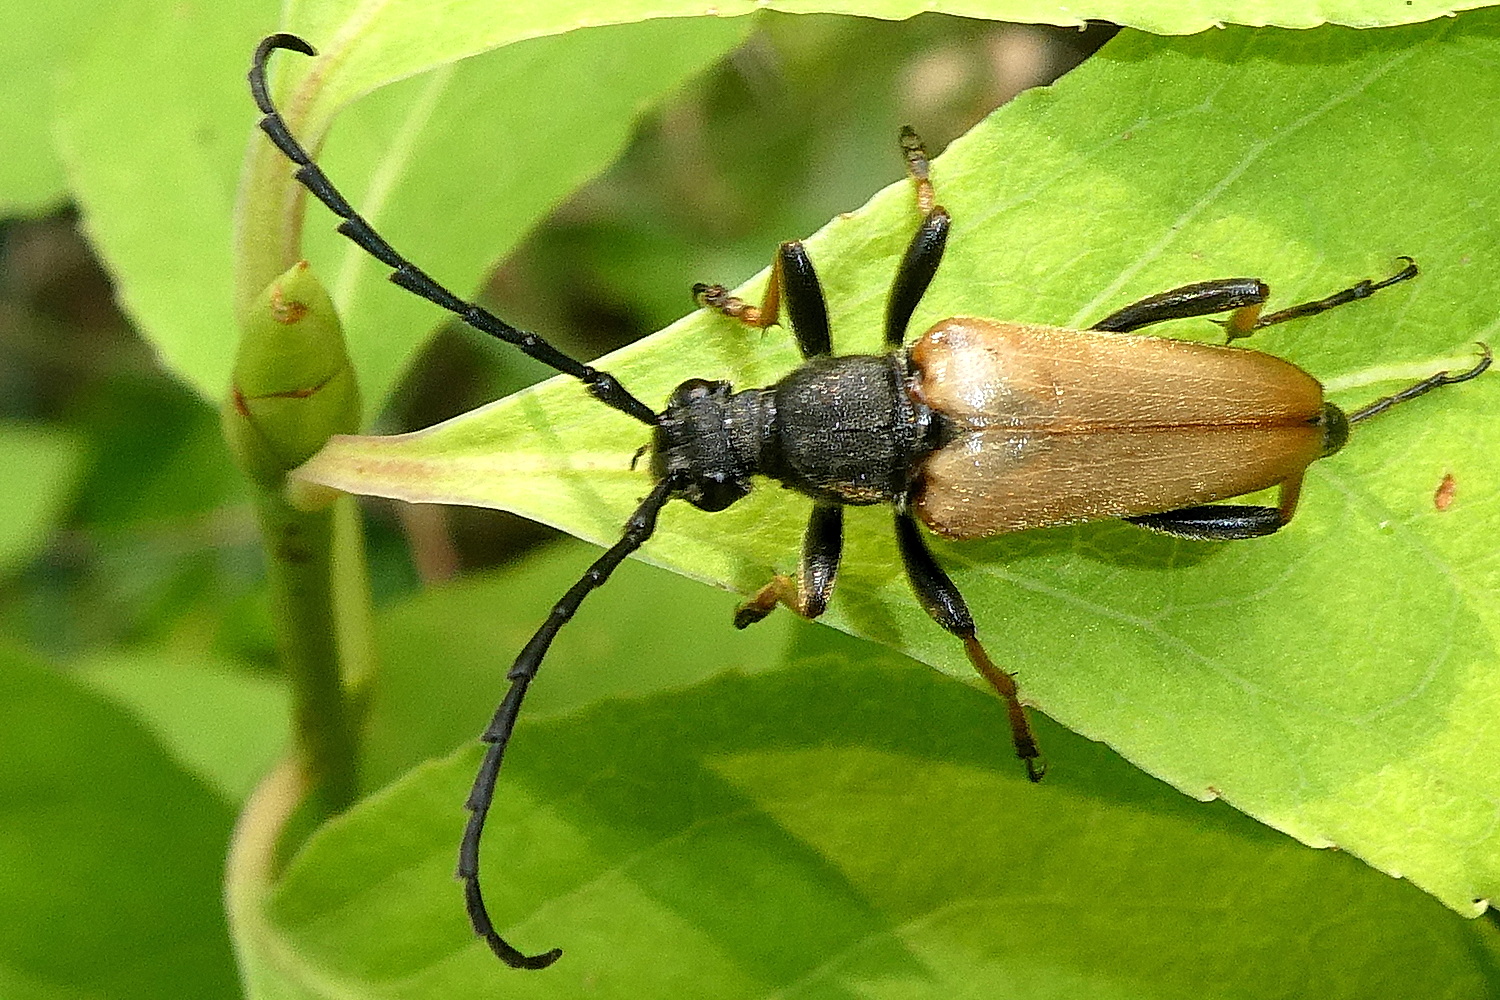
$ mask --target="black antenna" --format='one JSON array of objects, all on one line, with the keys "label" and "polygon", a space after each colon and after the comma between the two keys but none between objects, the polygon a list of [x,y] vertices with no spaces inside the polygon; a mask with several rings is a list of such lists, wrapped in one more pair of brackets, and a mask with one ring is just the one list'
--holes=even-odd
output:
[{"label": "black antenna", "polygon": [[265,68],[271,52],[281,48],[313,56],[317,51],[302,38],[288,33],[275,33],[263,39],[256,49],[248,77],[254,100],[264,116],[258,124],[279,150],[298,167],[294,178],[342,220],[337,231],[393,270],[389,280],[449,311],[474,328],[519,348],[522,352],[560,372],[579,379],[596,399],[646,424],[655,426],[656,414],[625,389],[612,375],[592,368],[559,351],[538,335],[514,328],[485,309],[456,296],[394,250],[349,204],[293,135],[269,96]]},{"label": "black antenna", "polygon": [[[361,248],[394,270],[389,280],[459,316],[466,324],[515,346],[529,356],[583,382],[590,393],[600,401],[653,427],[657,424],[656,414],[621,386],[614,377],[575,360],[532,333],[517,330],[483,308],[460,299],[394,250],[350,205],[295,138],[269,96],[265,70],[270,53],[283,48],[314,56],[314,47],[294,34],[278,33],[266,37],[255,50],[248,81],[256,104],[264,116],[258,124],[279,150],[298,167],[294,178],[343,221],[337,230]],[[593,563],[581,579],[555,604],[549,616],[520,653],[507,675],[511,685],[481,739],[489,746],[465,806],[470,814],[461,845],[457,876],[463,882],[468,913],[475,931],[501,960],[515,968],[542,969],[561,957],[561,949],[527,956],[506,942],[493,927],[479,882],[479,845],[502,763],[524,696],[554,638],[591,592],[603,584],[619,564],[652,536],[659,511],[686,486],[676,474],[658,481],[627,522],[621,539]]]},{"label": "black antenna", "polygon": [[534,955],[523,954],[504,940],[494,928],[480,888],[478,849],[504,755],[526,692],[559,630],[571,619],[587,595],[604,584],[614,569],[652,535],[659,511],[682,486],[670,476],[657,483],[627,522],[622,538],[601,556],[554,606],[547,619],[521,651],[506,677],[512,682],[481,740],[489,745],[465,806],[471,813],[462,839],[457,875],[464,883],[467,910],[475,931],[501,960],[513,968],[544,969],[562,956],[561,948]]}]

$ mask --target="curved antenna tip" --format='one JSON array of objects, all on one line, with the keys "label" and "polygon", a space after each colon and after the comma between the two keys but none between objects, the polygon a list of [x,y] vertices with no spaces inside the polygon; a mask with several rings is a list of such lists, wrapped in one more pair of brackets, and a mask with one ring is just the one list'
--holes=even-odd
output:
[{"label": "curved antenna tip", "polygon": [[263,54],[268,56],[270,52],[279,49],[287,49],[311,56],[316,56],[317,52],[309,42],[294,34],[283,32],[278,32],[267,36],[262,40],[257,49],[257,55]]},{"label": "curved antenna tip", "polygon": [[278,114],[271,99],[266,79],[266,65],[272,52],[281,49],[288,49],[312,56],[317,55],[314,47],[298,36],[287,33],[274,33],[263,38],[256,48],[248,76],[253,99],[261,112],[269,117]]},{"label": "curved antenna tip", "polygon": [[550,966],[560,959],[563,953],[562,948],[554,948],[544,953],[532,956],[522,956],[523,961],[514,967],[530,970],[541,970]]}]

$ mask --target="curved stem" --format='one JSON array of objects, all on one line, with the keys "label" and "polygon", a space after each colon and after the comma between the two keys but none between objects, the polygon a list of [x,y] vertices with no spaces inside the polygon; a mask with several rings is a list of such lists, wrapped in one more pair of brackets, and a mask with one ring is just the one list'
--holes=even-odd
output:
[{"label": "curved stem", "polygon": [[276,935],[266,924],[264,902],[279,867],[279,852],[286,832],[306,792],[306,773],[295,759],[288,757],[279,762],[251,793],[235,825],[225,869],[225,906],[244,993],[250,999],[283,995],[284,968],[295,965],[278,945]]},{"label": "curved stem", "polygon": [[339,648],[340,623],[335,612],[333,580],[334,507],[310,513],[293,509],[277,496],[267,494],[256,505],[268,560],[268,575],[279,656],[294,694],[294,730],[306,770],[309,801],[321,819],[351,806],[357,795],[357,731],[345,688]]}]

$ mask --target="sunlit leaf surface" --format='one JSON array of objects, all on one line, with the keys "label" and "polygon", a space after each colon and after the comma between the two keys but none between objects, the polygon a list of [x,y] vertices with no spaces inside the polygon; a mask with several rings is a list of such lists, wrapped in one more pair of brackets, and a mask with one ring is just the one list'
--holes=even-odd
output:
[{"label": "sunlit leaf surface", "polygon": [[[732,599],[630,564],[563,635],[537,686],[537,712],[518,734],[484,852],[488,889],[505,933],[524,948],[564,947],[563,960],[542,974],[505,970],[471,934],[452,873],[464,799],[478,758],[473,747],[416,769],[317,834],[272,893],[265,915],[267,965],[281,995],[305,997],[892,997],[1196,997],[1274,998],[1406,995],[1463,1000],[1487,989],[1486,961],[1500,935],[1340,852],[1311,851],[1218,803],[1195,803],[1134,769],[1103,747],[1041,721],[1054,772],[1040,786],[1029,785],[1011,758],[994,698],[878,647],[812,625],[792,628],[792,642],[727,629]],[[428,628],[386,649],[395,698],[457,719],[407,719],[401,755],[430,755],[480,727],[502,685],[500,672],[517,639],[543,615],[553,593],[537,588],[578,574],[589,553],[573,544],[531,567],[427,594],[382,622],[388,637],[420,619]],[[641,623],[641,593],[659,595],[654,622]],[[701,679],[690,684],[683,667],[696,660]]]},{"label": "sunlit leaf surface", "polygon": [[[973,605],[984,639],[1043,711],[1195,797],[1216,797],[1314,846],[1336,845],[1385,871],[1405,876],[1459,912],[1476,913],[1500,882],[1493,804],[1500,795],[1500,714],[1496,714],[1493,413],[1500,381],[1484,378],[1360,426],[1347,451],[1312,468],[1296,522],[1273,538],[1227,546],[1175,542],[1116,523],[1037,532],[936,549]],[[1134,298],[1196,279],[1255,274],[1271,283],[1274,306],[1324,295],[1364,277],[1385,277],[1407,253],[1423,265],[1421,278],[1329,315],[1264,332],[1255,346],[1289,358],[1324,380],[1335,400],[1355,406],[1433,371],[1465,365],[1500,326],[1492,290],[1500,285],[1500,163],[1493,67],[1500,54],[1496,16],[1484,13],[1391,32],[1220,32],[1168,42],[1128,33],[1054,88],[1031,92],[955,143],[933,169],[940,198],[956,219],[948,256],[913,325],[964,312],[1084,326]],[[557,381],[417,435],[391,440],[343,439],[313,462],[309,477],[354,491],[507,507],[599,542],[612,539],[650,480],[630,459],[649,433]],[[808,502],[769,487],[722,515],[669,507],[645,559],[744,593],[795,564]],[[915,220],[909,189],[900,183],[808,241],[830,301],[836,344],[843,352],[875,348],[886,286]],[[826,621],[966,677],[962,651],[917,608],[895,564],[887,511],[854,510],[838,593]],[[779,330],[760,337],[700,313],[604,363],[642,398],[658,402],[685,376],[766,385],[795,364],[795,351]],[[1446,473],[1455,477],[1458,500],[1439,512],[1432,495]],[[1194,320],[1163,332],[1211,340],[1217,328]]]}]

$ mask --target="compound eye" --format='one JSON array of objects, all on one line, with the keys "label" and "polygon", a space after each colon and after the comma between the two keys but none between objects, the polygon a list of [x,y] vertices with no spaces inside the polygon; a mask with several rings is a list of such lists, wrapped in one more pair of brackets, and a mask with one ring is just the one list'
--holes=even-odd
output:
[{"label": "compound eye", "polygon": [[707,512],[715,512],[725,509],[750,493],[750,485],[743,481],[732,479],[701,478],[695,482],[695,492],[688,500],[696,507]]},{"label": "compound eye", "polygon": [[680,384],[674,391],[671,397],[669,405],[678,406],[708,398],[721,392],[727,387],[727,383],[700,379],[690,379]]}]

